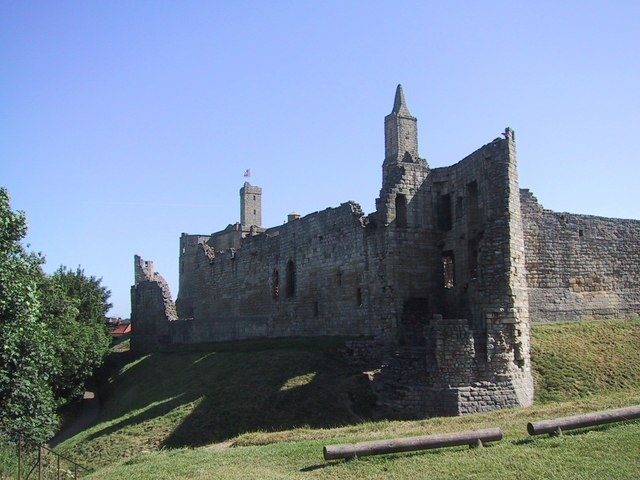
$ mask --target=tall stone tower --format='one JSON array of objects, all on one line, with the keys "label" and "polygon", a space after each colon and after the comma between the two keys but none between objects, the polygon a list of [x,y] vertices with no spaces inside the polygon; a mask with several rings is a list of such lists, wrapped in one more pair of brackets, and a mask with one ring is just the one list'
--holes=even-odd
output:
[{"label": "tall stone tower", "polygon": [[261,201],[262,191],[261,187],[253,186],[246,181],[240,191],[241,224],[242,226],[256,226],[260,227],[262,222],[261,205]]},{"label": "tall stone tower", "polygon": [[385,159],[383,165],[383,183],[385,182],[385,178],[393,167],[401,163],[417,163],[419,158],[418,153],[417,128],[417,119],[410,114],[405,101],[403,90],[399,83],[396,90],[393,108],[391,113],[385,117]]},{"label": "tall stone tower", "polygon": [[393,108],[391,113],[385,117],[385,157],[382,167],[383,171],[382,186],[380,197],[376,201],[376,208],[384,224],[390,224],[395,222],[397,226],[410,226],[412,216],[415,221],[419,216],[417,211],[418,205],[409,206],[414,196],[428,175],[429,169],[426,160],[419,157],[417,135],[417,119],[410,114],[405,101],[402,87],[399,83],[396,90]]}]

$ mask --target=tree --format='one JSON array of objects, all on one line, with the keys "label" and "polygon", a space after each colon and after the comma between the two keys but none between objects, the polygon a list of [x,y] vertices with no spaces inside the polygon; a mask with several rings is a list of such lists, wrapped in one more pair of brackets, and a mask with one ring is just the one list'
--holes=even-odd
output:
[{"label": "tree", "polygon": [[101,280],[94,277],[88,277],[80,267],[74,272],[61,267],[52,276],[44,278],[40,286],[41,308],[41,318],[50,331],[52,344],[55,351],[56,373],[50,380],[59,403],[72,400],[83,393],[85,382],[102,363],[109,349],[110,343],[110,336],[106,326],[106,313],[112,305],[107,301],[111,293],[101,285]]},{"label": "tree", "polygon": [[49,376],[57,374],[47,328],[39,318],[38,284],[43,276],[40,266],[44,259],[38,255],[26,252],[21,243],[27,232],[27,222],[23,213],[10,211],[9,196],[5,188],[0,188],[0,424],[7,434],[15,438],[19,433],[37,441],[43,441],[51,437],[56,420],[54,399]]},{"label": "tree", "polygon": [[62,267],[51,276],[45,276],[40,267],[44,260],[39,254],[28,253],[21,243],[27,232],[27,222],[23,212],[11,212],[7,190],[0,187],[0,429],[13,440],[19,435],[40,443],[50,438],[57,422],[56,407],[82,393],[85,382],[102,362],[108,352],[110,341],[105,316],[111,305],[108,301],[110,293],[96,277],[88,277],[81,268],[72,271]]}]

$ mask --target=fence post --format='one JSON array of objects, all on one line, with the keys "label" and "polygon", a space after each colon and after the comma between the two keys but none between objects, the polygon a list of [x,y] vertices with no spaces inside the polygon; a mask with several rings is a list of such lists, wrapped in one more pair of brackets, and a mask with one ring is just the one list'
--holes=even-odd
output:
[{"label": "fence post", "polygon": [[18,480],[22,480],[21,462],[22,464],[22,438],[20,434],[18,437],[17,443],[18,463]]},{"label": "fence post", "polygon": [[[67,473],[62,474],[62,469],[61,462],[65,461],[73,466],[73,475],[74,479],[78,479],[78,470],[81,469],[87,472],[92,470],[79,464],[73,460],[60,454],[43,444],[36,445],[27,443],[26,444],[22,435],[18,435],[16,441],[17,457],[18,461],[17,470],[17,480],[23,480],[23,475],[27,474],[24,478],[29,479],[37,468],[37,476],[38,480],[42,480],[46,478],[55,478],[59,480],[64,477],[67,478]],[[34,448],[37,448],[37,458],[34,463],[27,454],[35,453]],[[55,465],[54,458],[49,453],[55,456]],[[22,467],[26,463],[26,469]],[[25,450],[25,446],[30,447]],[[45,457],[49,458],[48,461]]]},{"label": "fence post", "polygon": [[38,446],[38,480],[42,480],[43,478],[43,473],[42,454],[42,446]]}]

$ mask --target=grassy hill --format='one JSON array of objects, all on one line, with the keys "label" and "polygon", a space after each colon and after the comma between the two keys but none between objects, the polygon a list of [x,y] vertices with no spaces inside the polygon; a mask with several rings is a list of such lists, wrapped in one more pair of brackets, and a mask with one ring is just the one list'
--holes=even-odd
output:
[{"label": "grassy hill", "polygon": [[[372,478],[636,478],[640,467],[640,421],[605,426],[556,438],[530,438],[526,432],[526,422],[640,403],[640,321],[537,325],[533,327],[532,351],[537,389],[535,407],[450,418],[437,418],[418,421],[370,422],[370,394],[362,376],[348,370],[336,355],[337,339],[287,340],[216,345],[152,354],[133,360],[123,347],[113,354],[112,362],[122,365],[111,380],[97,424],[63,444],[61,450],[97,469],[91,478],[109,479],[184,478],[335,478],[339,479]],[[485,428],[501,426],[506,438],[481,450],[458,448],[364,458],[347,462],[323,462],[322,446],[327,444]]]}]

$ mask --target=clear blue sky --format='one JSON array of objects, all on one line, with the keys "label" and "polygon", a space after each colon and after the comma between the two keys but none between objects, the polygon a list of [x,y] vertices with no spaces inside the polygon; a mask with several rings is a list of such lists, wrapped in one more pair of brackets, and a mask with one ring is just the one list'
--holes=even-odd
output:
[{"label": "clear blue sky", "polygon": [[4,1],[0,2],[0,184],[8,187],[14,209],[25,210],[30,226],[28,242],[47,257],[46,271],[80,265],[112,291],[113,315],[130,316],[129,289],[133,281],[133,254],[153,260],[177,296],[178,240],[181,232],[209,234],[239,220],[239,193],[245,169],[252,169],[251,182],[263,188],[263,224],[280,225],[292,210],[303,215],[354,199],[370,214],[381,185],[381,166],[384,154],[383,118],[391,111],[396,84],[402,83],[410,112],[418,118],[420,153],[432,167],[451,165],[500,135],[508,125],[516,131],[521,188],[530,188],[547,209],[614,217],[639,218],[640,1],[414,1],[81,1]]}]

